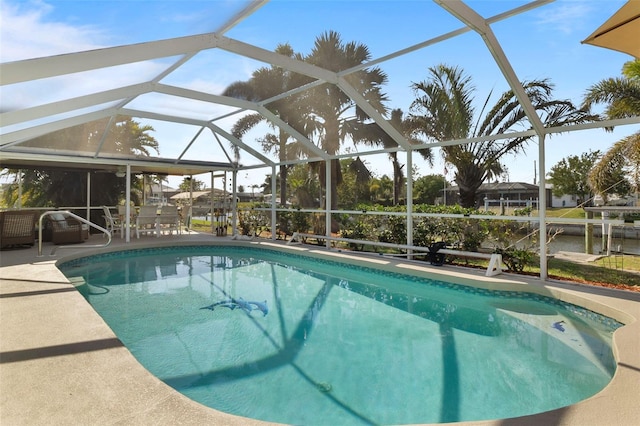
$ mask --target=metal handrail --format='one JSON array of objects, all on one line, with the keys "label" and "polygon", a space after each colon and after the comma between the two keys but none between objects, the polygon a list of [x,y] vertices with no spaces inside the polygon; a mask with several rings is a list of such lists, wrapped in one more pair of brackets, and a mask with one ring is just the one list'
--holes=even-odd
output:
[{"label": "metal handrail", "polygon": [[[42,257],[42,247],[43,217],[61,213],[66,214],[75,219],[106,234],[108,238],[107,242],[105,244],[85,245],[84,248],[103,248],[108,246],[111,242],[111,233],[106,229],[67,210],[58,210],[54,211],[49,211],[45,212],[40,216],[39,221],[38,255],[38,257]],[[63,245],[54,247],[49,256],[54,256],[56,251],[59,249],[72,248],[78,246],[70,245]]]}]

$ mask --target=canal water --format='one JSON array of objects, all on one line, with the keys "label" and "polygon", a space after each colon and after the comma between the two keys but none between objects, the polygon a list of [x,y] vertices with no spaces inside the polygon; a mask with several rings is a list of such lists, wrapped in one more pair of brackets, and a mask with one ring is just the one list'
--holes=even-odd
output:
[{"label": "canal water", "polygon": [[[561,251],[576,252],[585,253],[585,240],[584,236],[559,235],[552,242],[548,244],[550,255]],[[619,237],[613,237],[611,243],[611,251],[620,253],[640,255],[640,240],[636,239]],[[601,237],[593,237],[593,248],[592,253],[597,254],[601,254],[603,245]]]}]

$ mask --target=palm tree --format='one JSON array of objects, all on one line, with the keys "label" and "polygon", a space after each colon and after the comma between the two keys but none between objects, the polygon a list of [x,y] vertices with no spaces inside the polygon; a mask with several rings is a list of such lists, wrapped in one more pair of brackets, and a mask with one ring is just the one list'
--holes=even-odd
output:
[{"label": "palm tree", "polygon": [[[305,84],[309,78],[293,73],[275,66],[260,68],[254,71],[250,80],[233,83],[222,93],[227,96],[253,101],[261,101],[272,97]],[[291,142],[291,136],[283,130],[278,128],[278,135],[268,133],[258,140],[266,153],[275,152],[281,161],[291,160],[305,154],[301,143]],[[295,95],[272,102],[267,105],[270,111],[277,115],[284,121],[303,134],[307,132],[304,125],[301,121],[305,116],[300,110],[302,104],[298,101],[299,97]],[[244,116],[235,123],[231,134],[240,139],[249,131],[267,119],[259,113],[252,113]],[[281,165],[279,170],[280,178],[280,204],[285,206],[287,198],[287,175],[290,166]],[[282,44],[277,46],[275,53],[302,60],[301,56],[295,53],[289,44]],[[239,148],[234,146],[235,160],[239,161]],[[275,129],[274,125],[270,123],[271,128]]]},{"label": "palm tree", "polygon": [[[364,125],[362,131],[358,133],[358,139],[362,142],[371,145],[377,145],[386,148],[393,148],[398,146],[397,142],[377,125],[377,123],[369,123]],[[405,136],[410,144],[422,144],[424,141],[415,136],[413,130],[413,122],[409,119],[405,119],[402,109],[392,109],[389,121],[403,136]],[[399,162],[397,152],[389,152],[389,157],[392,163],[393,169],[393,201],[394,205],[399,204],[399,197],[403,187],[405,178],[403,171],[404,165]],[[433,167],[433,160],[430,148],[417,150],[428,163]]]},{"label": "palm tree", "polygon": [[621,140],[614,144],[612,148],[607,151],[591,170],[588,176],[588,181],[589,185],[594,191],[602,196],[606,203],[609,194],[625,195],[634,190],[637,192],[640,185],[640,133],[636,133]]},{"label": "palm tree", "polygon": [[[485,112],[491,97],[491,92],[484,101],[479,115],[476,120],[472,96],[475,90],[470,77],[465,75],[459,68],[441,65],[429,69],[429,79],[412,85],[417,97],[411,105],[412,115],[416,131],[428,138],[437,141],[474,138],[508,133],[529,125],[525,112],[512,91],[505,92],[491,109]],[[476,203],[476,193],[482,183],[503,173],[505,169],[501,162],[502,157],[507,154],[516,154],[524,149],[531,136],[522,136],[513,138],[466,143],[460,145],[441,147],[445,163],[455,167],[454,180],[458,184],[460,195],[460,204],[464,207],[473,207]],[[556,126],[593,120],[595,117],[575,108],[569,100],[554,100],[551,96],[553,87],[548,80],[535,80],[522,83],[524,90],[545,125]]]},{"label": "palm tree", "polygon": [[[603,196],[606,200],[607,194],[614,193],[622,194],[633,188],[637,194],[640,183],[640,131],[619,141],[608,151],[604,155],[594,167],[589,175],[589,183],[593,190]],[[584,96],[583,107],[589,111],[595,104],[607,103],[603,118],[616,119],[640,116],[640,58],[624,63],[622,77],[605,79],[588,88]]]},{"label": "palm tree", "polygon": [[584,96],[582,108],[589,111],[595,104],[602,103],[608,103],[604,113],[605,118],[614,119],[632,117],[640,115],[640,59],[635,60],[625,63],[623,67],[623,77],[605,79],[588,88]]},{"label": "palm tree", "polygon": [[[326,83],[315,87],[306,92],[305,97],[310,109],[310,117],[317,123],[315,135],[319,139],[319,144],[330,156],[338,153],[343,142],[349,137],[357,142],[356,125],[370,118],[356,106],[355,102],[334,84]],[[354,67],[370,60],[370,52],[366,46],[355,42],[343,43],[339,34],[333,31],[329,31],[318,36],[311,53],[304,59],[309,63],[331,71],[338,72]],[[387,99],[381,89],[387,81],[387,75],[376,67],[347,74],[345,78],[381,115],[387,113],[384,103]],[[331,163],[331,201],[330,210],[336,210],[338,203],[337,186],[341,181],[340,161],[333,159]],[[324,177],[325,168],[320,168],[320,180],[323,187],[326,181]],[[352,115],[346,116],[351,111]]]},{"label": "palm tree", "polygon": [[[82,205],[86,203],[86,180],[84,176],[86,172],[72,170],[53,169],[49,170],[23,170],[23,196],[22,205],[35,207],[69,205]],[[154,129],[149,125],[142,126],[129,117],[118,116],[116,122],[108,128],[102,147],[102,152],[150,156],[152,151],[158,152],[158,142],[149,133]],[[21,146],[53,146],[52,140],[63,141],[66,149],[88,152],[95,152],[110,119],[103,119],[50,133],[24,142]],[[125,181],[111,173],[95,173],[92,179],[92,185],[102,190],[92,192],[92,204],[112,205],[117,203],[125,189]],[[16,198],[16,191],[10,190],[4,194],[6,204],[12,205]],[[6,173],[17,175],[18,170],[10,170]],[[134,186],[138,183],[134,179]]]}]

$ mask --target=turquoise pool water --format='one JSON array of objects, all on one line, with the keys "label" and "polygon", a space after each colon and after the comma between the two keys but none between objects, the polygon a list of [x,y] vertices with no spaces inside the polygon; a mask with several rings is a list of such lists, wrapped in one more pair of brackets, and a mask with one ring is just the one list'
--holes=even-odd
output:
[{"label": "turquoise pool water", "polygon": [[566,406],[594,395],[610,381],[615,368],[611,347],[612,332],[622,324],[582,308],[540,296],[511,292],[495,292],[308,258],[264,249],[202,246],[120,252],[79,259],[59,266],[67,277],[83,277],[85,283],[78,288],[138,360],[153,374],[190,398],[215,409],[247,417],[290,424],[323,425],[431,423],[502,418],[531,414]]}]

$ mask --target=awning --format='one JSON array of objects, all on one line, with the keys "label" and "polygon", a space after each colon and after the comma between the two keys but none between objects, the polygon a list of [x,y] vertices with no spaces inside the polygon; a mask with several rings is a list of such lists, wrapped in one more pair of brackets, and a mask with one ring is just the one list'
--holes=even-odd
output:
[{"label": "awning", "polygon": [[[179,200],[190,199],[191,197],[191,193],[189,192],[181,192],[170,197],[170,199],[175,200]],[[202,196],[208,195],[212,193],[209,191],[194,191],[193,194],[193,199],[196,199]]]},{"label": "awning", "polygon": [[606,48],[629,54],[640,59],[640,1],[634,0],[630,0],[594,32],[581,43],[589,44]]}]

